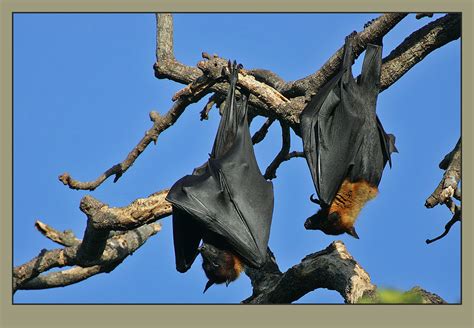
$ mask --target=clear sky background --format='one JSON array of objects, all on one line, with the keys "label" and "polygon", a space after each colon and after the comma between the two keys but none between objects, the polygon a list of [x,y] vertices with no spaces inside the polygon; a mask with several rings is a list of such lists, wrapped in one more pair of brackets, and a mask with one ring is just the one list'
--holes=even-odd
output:
[{"label": "clear sky background", "polygon": [[[172,105],[171,96],[184,85],[154,78],[152,66],[155,60],[155,18],[153,14],[14,14],[14,265],[19,265],[38,255],[40,250],[59,247],[35,230],[34,221],[39,219],[59,230],[71,229],[82,239],[87,217],[79,210],[80,199],[88,193],[111,206],[126,206],[132,201],[168,187],[206,160],[211,149],[220,117],[214,108],[208,121],[199,121],[199,113],[207,99],[188,107],[176,124],[161,135],[156,146],[150,145],[116,184],[109,179],[93,192],[71,190],[58,181],[58,176],[65,171],[81,181],[94,180],[107,169],[123,160],[151,126],[148,114],[152,109],[164,114]],[[306,255],[323,249],[335,240],[342,240],[356,260],[368,271],[374,285],[407,290],[417,285],[439,295],[449,302],[460,302],[460,223],[456,224],[446,238],[427,246],[424,241],[441,233],[451,216],[446,207],[425,208],[424,203],[441,179],[443,172],[437,165],[455,144],[460,134],[460,39],[435,51],[379,96],[377,112],[387,132],[395,134],[399,154],[393,154],[393,169],[386,168],[379,190],[379,196],[364,208],[356,224],[360,240],[347,236],[327,236],[318,231],[306,231],[302,223],[319,208],[308,200],[314,188],[305,160],[297,158],[282,164],[274,181],[275,203],[273,222],[269,244],[283,272],[297,263]],[[193,66],[201,59],[201,52],[216,53],[225,58],[235,59],[247,68],[264,68],[272,70],[286,80],[298,79],[316,71],[344,42],[344,37],[354,30],[361,31],[365,23],[379,14],[177,14],[175,18],[175,53],[178,60]],[[111,273],[98,275],[80,283],[64,288],[36,291],[18,291],[13,298],[16,303],[236,303],[252,295],[250,281],[246,275],[228,286],[214,286],[202,295],[206,280],[199,256],[187,274],[178,273],[175,269],[171,221],[169,217],[162,220],[163,229]],[[384,38],[383,57],[387,55],[411,33],[432,19],[417,20],[410,14]],[[262,172],[281,147],[280,126],[274,124],[265,140],[254,148]],[[342,303],[342,297],[335,291],[317,290],[300,299],[299,303]],[[293,135],[291,150],[302,150],[301,140]],[[260,118],[253,120],[251,132],[256,131],[265,120]],[[354,76],[360,72],[363,53],[354,66]]]}]

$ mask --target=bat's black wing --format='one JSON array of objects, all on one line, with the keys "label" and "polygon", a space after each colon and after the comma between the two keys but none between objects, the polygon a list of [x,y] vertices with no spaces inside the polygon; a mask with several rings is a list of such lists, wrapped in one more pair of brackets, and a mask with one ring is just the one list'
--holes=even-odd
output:
[{"label": "bat's black wing", "polygon": [[362,179],[374,185],[378,186],[384,166],[387,161],[391,164],[390,153],[396,151],[394,135],[386,134],[376,114],[376,101],[380,89],[381,59],[382,47],[377,45],[368,45],[365,55],[361,74],[357,81],[353,78],[351,67],[353,61],[352,46],[352,39],[349,35],[346,39],[343,64],[339,73],[333,78],[313,97],[300,116],[300,123],[305,155],[321,205],[326,206],[332,202],[344,179],[348,177],[355,181]]},{"label": "bat's black wing", "polygon": [[363,136],[359,132],[364,123],[364,116],[357,114],[357,108],[352,107],[354,90],[358,86],[351,73],[352,57],[351,45],[352,39],[348,37],[346,41],[344,58],[341,71],[317,93],[303,111],[300,117],[300,123],[305,155],[320,202],[326,205],[330,204],[352,165],[363,140]]},{"label": "bat's black wing", "polygon": [[[207,163],[194,171],[193,175],[182,177],[171,189],[167,198],[178,211],[173,210],[174,229],[176,262],[178,271],[186,271],[195,259],[200,238],[209,230],[221,236],[246,263],[258,268],[265,262],[273,209],[273,185],[263,178],[255,158],[247,120],[247,95],[243,94],[240,99],[236,99],[235,91],[237,79],[237,68],[234,63],[231,74],[231,82],[225,106],[210,158]],[[187,237],[192,240],[184,241]]]}]

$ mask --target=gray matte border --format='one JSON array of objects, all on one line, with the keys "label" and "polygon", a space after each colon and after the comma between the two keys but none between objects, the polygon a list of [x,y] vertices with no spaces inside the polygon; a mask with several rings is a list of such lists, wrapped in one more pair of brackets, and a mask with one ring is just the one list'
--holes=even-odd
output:
[{"label": "gray matte border", "polygon": [[359,326],[392,327],[418,327],[422,326],[439,327],[473,327],[473,287],[472,280],[473,248],[471,236],[473,231],[471,203],[464,201],[463,208],[466,219],[462,224],[462,305],[358,305],[354,306],[346,305],[183,305],[11,305],[12,232],[12,44],[12,12],[21,12],[137,12],[266,12],[270,10],[274,12],[393,12],[397,11],[416,12],[462,12],[462,98],[463,176],[463,199],[472,199],[472,176],[469,168],[473,167],[471,147],[473,135],[469,128],[473,126],[472,102],[473,68],[470,60],[472,57],[473,3],[469,0],[450,2],[416,0],[404,3],[391,0],[383,1],[340,0],[324,1],[272,1],[271,6],[263,0],[243,0],[225,4],[221,1],[203,1],[189,0],[161,1],[129,0],[112,3],[106,0],[88,1],[45,1],[3,0],[1,4],[0,30],[2,42],[0,104],[0,142],[1,146],[0,177],[0,234],[0,271],[2,279],[0,285],[0,327],[49,327],[66,325],[70,327],[103,326],[128,327],[132,326],[149,327],[163,326],[188,327],[236,326],[283,327],[295,326],[302,327],[328,326],[335,327]]}]

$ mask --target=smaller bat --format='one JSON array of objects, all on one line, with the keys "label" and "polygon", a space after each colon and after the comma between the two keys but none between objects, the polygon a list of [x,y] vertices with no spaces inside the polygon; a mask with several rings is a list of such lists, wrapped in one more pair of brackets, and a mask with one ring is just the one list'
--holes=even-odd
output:
[{"label": "smaller bat", "polygon": [[229,61],[230,85],[218,130],[209,160],[203,165],[195,169],[192,175],[187,175],[176,182],[170,190],[166,199],[173,205],[173,229],[176,267],[179,272],[186,272],[192,265],[199,252],[203,259],[203,268],[208,279],[204,292],[213,284],[229,283],[235,280],[247,265],[258,269],[265,263],[273,210],[273,185],[262,176],[255,157],[247,120],[247,105],[248,93],[242,92],[238,99],[236,92],[239,66],[234,62],[231,66]]},{"label": "smaller bat", "polygon": [[377,195],[384,167],[388,161],[391,167],[391,152],[397,152],[394,136],[385,132],[376,114],[376,102],[379,91],[382,59],[382,46],[369,44],[366,50],[361,74],[357,81],[353,78],[351,67],[354,59],[352,51],[352,34],[346,38],[343,63],[340,72],[325,85],[310,101],[300,116],[300,124],[305,156],[310,170],[319,200],[309,197],[322,208],[314,215],[308,218],[305,223],[305,229],[320,230],[329,235],[347,234],[359,239],[354,224],[360,211],[366,203]]}]

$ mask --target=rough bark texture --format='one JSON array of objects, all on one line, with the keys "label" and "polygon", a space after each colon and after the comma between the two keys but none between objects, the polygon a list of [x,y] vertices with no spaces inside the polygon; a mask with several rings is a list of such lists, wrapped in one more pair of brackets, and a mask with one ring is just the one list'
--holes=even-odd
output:
[{"label": "rough bark texture", "polygon": [[[340,241],[336,241],[329,245],[325,250],[308,255],[298,264],[279,276],[275,273],[270,285],[260,286],[257,282],[254,286],[254,294],[249,298],[243,301],[244,303],[261,304],[290,303],[300,298],[304,295],[318,288],[325,288],[339,292],[344,299],[346,303],[355,303],[366,292],[374,290],[376,288],[371,282],[368,274],[353,258],[348,252],[344,244]],[[265,284],[268,279],[262,279]]]},{"label": "rough bark texture", "polygon": [[[165,199],[168,190],[164,189],[146,198],[139,199],[124,207],[118,208],[111,207],[90,196],[83,197],[80,207],[88,218],[83,240],[78,240],[71,231],[60,232],[37,220],[36,226],[43,235],[65,247],[48,251],[43,249],[39,255],[28,262],[14,268],[13,291],[20,289],[41,289],[67,286],[103,272],[110,272],[152,236],[161,229],[155,221],[171,214],[171,206]],[[157,43],[154,70],[156,78],[172,80],[187,85],[172,97],[174,104],[164,117],[155,112],[149,113],[153,125],[122,162],[108,169],[94,181],[84,182],[75,180],[66,172],[58,178],[71,189],[94,190],[112,175],[115,183],[129,168],[152,141],[156,143],[158,136],[177,121],[188,105],[198,101],[207,94],[213,93],[201,114],[201,119],[206,119],[213,105],[221,106],[228,87],[226,79],[228,61],[215,55],[202,54],[203,60],[193,67],[182,64],[175,58],[173,38],[173,18],[171,14],[157,14]],[[273,253],[268,249],[268,260],[264,267],[258,270],[247,268],[246,272],[252,281],[253,293],[244,303],[291,303],[319,287],[338,291],[347,303],[356,303],[362,296],[375,295],[376,287],[371,282],[369,275],[350,254],[342,242],[336,240],[324,250],[306,256],[302,261],[283,273],[279,269]],[[295,81],[286,82],[275,73],[265,69],[242,70],[239,76],[239,87],[250,91],[249,106],[249,122],[257,115],[269,118],[252,138],[254,144],[262,141],[272,123],[277,119],[282,127],[282,147],[265,173],[268,179],[276,177],[276,171],[281,163],[295,157],[304,157],[303,153],[296,151],[290,152],[290,127],[298,135],[299,116],[310,97],[335,75],[341,65],[343,50],[341,46],[318,71]],[[459,14],[449,14],[426,25],[409,36],[383,60],[381,83],[382,90],[388,88],[419,62],[436,49],[460,37],[461,19]],[[447,225],[447,232],[453,223],[460,219],[460,207],[453,203],[452,197],[461,199],[460,190],[457,186],[460,180],[461,147],[459,143],[440,165],[446,172],[439,186],[427,201],[427,208],[444,202],[454,214],[453,218]],[[355,34],[353,51],[356,57],[361,54],[369,43],[376,43],[405,17],[407,13],[392,13],[383,15],[367,23],[362,31]],[[440,297],[416,287],[427,303],[444,303]],[[58,272],[48,272],[51,268],[73,266]],[[430,13],[420,13],[417,18],[429,17]]]},{"label": "rough bark texture", "polygon": [[460,138],[452,151],[446,155],[439,165],[440,168],[445,170],[443,177],[434,191],[426,200],[425,205],[428,208],[432,208],[439,204],[445,204],[453,215],[452,217],[445,226],[445,231],[440,235],[432,239],[427,239],[425,243],[429,244],[443,238],[447,235],[454,224],[462,219],[462,214],[461,205],[456,204],[453,198],[461,201],[462,198],[461,191],[459,184],[461,180],[462,150],[461,143],[461,138]]}]

